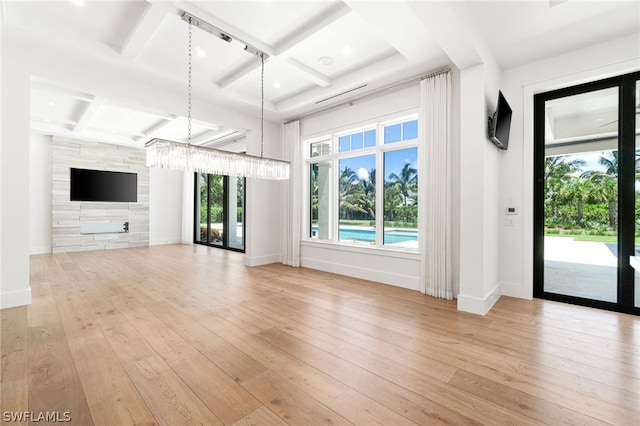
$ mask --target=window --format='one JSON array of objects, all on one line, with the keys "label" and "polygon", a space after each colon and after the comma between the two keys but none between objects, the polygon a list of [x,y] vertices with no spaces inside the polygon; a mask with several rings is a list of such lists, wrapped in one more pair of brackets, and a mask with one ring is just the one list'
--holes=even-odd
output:
[{"label": "window", "polygon": [[244,251],[244,195],[245,179],[241,177],[233,177],[200,173],[195,173],[195,218],[194,241],[198,243],[240,251]]},{"label": "window", "polygon": [[310,190],[311,198],[310,202],[311,232],[311,237],[326,240],[330,239],[330,222],[329,218],[330,212],[330,194],[331,162],[322,162],[320,163],[314,163],[310,165]]},{"label": "window", "polygon": [[375,220],[376,216],[376,183],[375,179],[376,169],[376,154],[339,159],[339,217],[338,240],[343,241],[363,242],[375,244],[376,238]]},{"label": "window", "polygon": [[383,238],[384,244],[402,244],[407,247],[415,246],[417,249],[417,186],[418,182],[417,157],[417,147],[384,152],[384,233]]},{"label": "window", "polygon": [[417,195],[418,191],[418,120],[412,117],[385,123],[373,123],[368,127],[336,134],[317,140],[308,141],[308,159],[309,198],[307,203],[309,222],[307,239],[378,247],[384,246],[399,249],[417,249],[418,239],[417,217],[418,213]]}]

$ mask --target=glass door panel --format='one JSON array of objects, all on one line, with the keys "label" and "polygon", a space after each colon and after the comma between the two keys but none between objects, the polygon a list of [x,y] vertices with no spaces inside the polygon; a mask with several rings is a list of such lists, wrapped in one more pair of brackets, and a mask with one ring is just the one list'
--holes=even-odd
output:
[{"label": "glass door panel", "polygon": [[195,218],[194,241],[198,243],[241,251],[244,251],[245,241],[244,219],[245,215],[245,179],[241,177],[232,177],[202,173],[195,173]]},{"label": "glass door panel", "polygon": [[208,195],[207,191],[208,183],[208,175],[204,173],[197,173],[195,176],[196,181],[195,202],[195,221],[196,225],[194,230],[195,242],[208,243],[209,227],[209,223],[207,219],[208,215]]},{"label": "glass door panel", "polygon": [[[636,82],[635,99],[635,170],[635,201],[634,205],[635,209],[635,224],[634,235],[635,245],[634,254],[639,261],[635,263],[640,263],[640,80]],[[640,270],[635,269],[634,276],[634,307],[640,307]]]},{"label": "glass door panel", "polygon": [[544,190],[544,292],[561,295],[617,303],[618,299],[618,182],[619,164],[618,141],[618,87],[613,87],[545,101]]},{"label": "glass door panel", "polygon": [[219,175],[209,175],[209,204],[209,219],[208,221],[210,226],[209,243],[215,245],[222,246],[223,244],[224,233],[223,210],[223,177]]},{"label": "glass door panel", "polygon": [[228,207],[226,216],[228,243],[229,247],[237,249],[244,249],[244,178],[238,177],[228,177],[227,202]]}]

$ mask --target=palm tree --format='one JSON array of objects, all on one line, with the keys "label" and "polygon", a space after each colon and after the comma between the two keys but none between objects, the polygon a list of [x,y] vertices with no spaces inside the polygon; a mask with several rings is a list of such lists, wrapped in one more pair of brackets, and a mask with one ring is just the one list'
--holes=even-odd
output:
[{"label": "palm tree", "polygon": [[384,216],[385,220],[395,220],[397,213],[397,208],[398,204],[402,201],[403,197],[397,185],[387,185],[384,191]]},{"label": "palm tree", "polygon": [[410,163],[405,163],[401,171],[399,176],[394,173],[389,174],[388,179],[394,183],[399,188],[400,192],[403,196],[404,200],[404,206],[407,207],[407,201],[410,197],[410,192],[416,188],[418,176],[417,175],[417,169],[413,168]]},{"label": "palm tree", "polygon": [[608,204],[609,227],[614,230],[617,225],[617,208],[618,192],[617,187],[620,168],[619,159],[619,150],[610,150],[612,151],[603,152],[599,159],[599,164],[606,168],[604,172],[592,170],[583,173],[581,176],[587,178],[593,182],[595,191],[593,193],[594,197],[600,201]]},{"label": "palm tree", "polygon": [[570,202],[574,200],[577,202],[577,223],[582,225],[583,219],[584,204],[589,200],[593,190],[593,185],[591,181],[574,176],[571,176],[571,179],[564,185],[560,189],[559,197]]},{"label": "palm tree", "polygon": [[611,176],[618,177],[619,175],[619,150],[612,150],[605,154],[601,155],[599,159],[599,163],[605,167],[606,167],[606,174]]},{"label": "palm tree", "polygon": [[617,178],[619,175],[619,153],[616,149],[611,151],[603,152],[599,158],[598,163],[604,167],[605,167],[605,171],[593,170],[589,170],[582,173],[581,177],[596,180],[603,176],[609,176]]},{"label": "palm tree", "polygon": [[[360,179],[355,171],[347,167],[341,172],[339,181],[340,219],[348,219],[357,218],[364,215],[368,219],[367,215],[375,217],[375,185],[370,185],[370,179]],[[373,187],[373,201],[369,192]],[[354,212],[357,215],[354,217]]]},{"label": "palm tree", "polygon": [[556,217],[558,213],[557,210],[558,201],[561,196],[561,191],[565,183],[571,180],[572,174],[578,171],[580,166],[584,165],[584,161],[575,159],[568,162],[566,156],[552,156],[545,158],[545,204],[550,204],[552,217]]},{"label": "palm tree", "polygon": [[608,207],[608,211],[609,227],[613,230],[615,230],[617,225],[617,210],[616,208],[618,196],[617,185],[617,180],[615,177],[604,174],[595,174],[591,179],[595,184],[591,193],[594,198],[599,202],[607,203]]}]

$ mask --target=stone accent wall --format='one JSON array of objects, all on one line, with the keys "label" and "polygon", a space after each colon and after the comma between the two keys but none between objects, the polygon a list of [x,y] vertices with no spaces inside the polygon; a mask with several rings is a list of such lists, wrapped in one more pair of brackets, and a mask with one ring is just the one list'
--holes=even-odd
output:
[{"label": "stone accent wall", "polygon": [[[54,138],[52,152],[52,253],[123,248],[149,245],[149,176],[144,149],[135,148],[103,143],[77,141],[58,138]],[[77,168],[137,173],[137,203],[87,202],[70,201],[70,168]],[[122,233],[81,234],[80,228],[83,222],[129,222],[129,233]]]}]

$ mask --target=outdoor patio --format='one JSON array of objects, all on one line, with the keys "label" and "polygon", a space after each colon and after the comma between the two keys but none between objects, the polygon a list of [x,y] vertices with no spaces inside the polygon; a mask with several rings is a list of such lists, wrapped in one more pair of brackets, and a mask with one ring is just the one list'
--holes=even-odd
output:
[{"label": "outdoor patio", "polygon": [[[545,237],[545,267],[544,271],[545,291],[554,293],[588,298],[598,300],[616,302],[617,274],[617,244],[613,243],[587,242],[579,241],[566,237]],[[640,306],[640,273],[635,272],[635,306]],[[640,246],[636,246],[636,252],[640,251]]]}]

